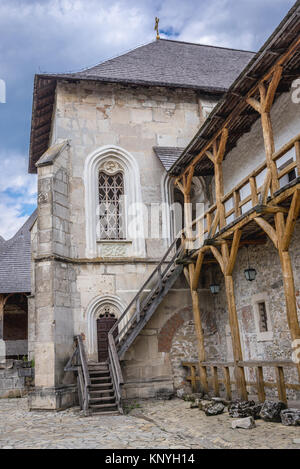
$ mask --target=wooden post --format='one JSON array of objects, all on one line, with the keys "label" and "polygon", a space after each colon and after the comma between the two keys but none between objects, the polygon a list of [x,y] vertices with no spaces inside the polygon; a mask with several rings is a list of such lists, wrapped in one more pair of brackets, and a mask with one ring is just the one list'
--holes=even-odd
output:
[{"label": "wooden post", "polygon": [[224,374],[224,378],[226,394],[226,399],[230,401],[231,401],[232,397],[231,389],[230,376],[230,372],[229,367],[225,367],[223,368]]},{"label": "wooden post", "polygon": [[232,341],[235,364],[235,371],[237,387],[241,399],[246,400],[248,399],[248,395],[246,385],[245,375],[243,367],[238,366],[238,361],[243,361],[243,357],[240,336],[238,320],[235,300],[233,279],[232,274],[237,256],[238,248],[242,233],[241,230],[236,230],[233,241],[230,256],[229,253],[229,249],[226,241],[223,241],[221,246],[222,256],[216,247],[210,246],[212,252],[219,264],[224,275],[227,300],[229,315],[229,321],[231,332]]},{"label": "wooden post", "polygon": [[196,374],[195,367],[193,365],[190,367],[191,375],[191,382],[192,392],[195,393],[197,389],[196,384]]},{"label": "wooden post", "polygon": [[[234,359],[236,363],[243,360],[238,320],[235,299],[233,281],[232,275],[225,275],[225,283],[229,314],[229,320],[231,332],[233,348]],[[242,400],[248,400],[248,395],[246,387],[246,383],[244,369],[235,365],[235,372],[238,392]]]},{"label": "wooden post", "polygon": [[220,219],[220,228],[224,227],[226,223],[225,218],[225,210],[223,202],[222,204],[222,200],[224,193],[223,184],[223,180],[222,163],[215,163],[215,181],[216,197],[216,201]]},{"label": "wooden post", "polygon": [[189,264],[189,268],[190,284],[192,300],[193,311],[194,319],[198,350],[199,364],[200,381],[203,392],[208,393],[208,388],[206,368],[202,366],[202,362],[205,362],[206,356],[205,352],[204,335],[202,325],[200,308],[199,303],[199,298],[197,290],[192,288],[194,275],[195,273],[195,268],[193,264]]},{"label": "wooden post", "polygon": [[264,386],[263,367],[258,367],[257,366],[256,371],[257,390],[259,402],[263,403],[264,402],[266,398]]},{"label": "wooden post", "polygon": [[215,397],[219,397],[220,396],[219,387],[218,370],[219,369],[215,366],[212,366],[211,368],[213,381],[213,385],[214,389]]},{"label": "wooden post", "polygon": [[276,377],[278,393],[279,400],[287,404],[287,400],[286,389],[285,385],[284,372],[282,367],[276,367]]}]

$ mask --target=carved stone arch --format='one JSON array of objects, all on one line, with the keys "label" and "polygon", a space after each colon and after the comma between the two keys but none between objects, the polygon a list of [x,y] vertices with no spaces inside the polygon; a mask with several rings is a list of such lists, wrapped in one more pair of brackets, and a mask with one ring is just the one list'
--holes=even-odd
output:
[{"label": "carved stone arch", "polygon": [[124,177],[125,209],[125,214],[127,229],[127,239],[125,240],[132,243],[131,256],[145,257],[145,251],[144,227],[143,218],[143,211],[139,167],[134,157],[124,149],[116,146],[105,146],[98,149],[86,157],[84,172],[85,195],[86,241],[86,257],[91,258],[98,257],[96,229],[97,224],[98,190],[98,174],[100,169],[105,171],[108,174],[113,174],[119,171],[123,173]]},{"label": "carved stone arch", "polygon": [[87,319],[87,351],[90,358],[97,358],[97,334],[96,323],[97,319],[102,315],[100,314],[105,314],[105,308],[109,308],[112,314],[118,319],[126,307],[118,297],[113,295],[105,295],[96,297],[92,300],[88,306],[86,315]]}]

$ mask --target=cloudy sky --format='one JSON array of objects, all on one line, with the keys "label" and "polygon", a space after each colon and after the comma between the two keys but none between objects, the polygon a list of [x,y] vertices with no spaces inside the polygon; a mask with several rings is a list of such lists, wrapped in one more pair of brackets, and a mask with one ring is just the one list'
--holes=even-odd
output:
[{"label": "cloudy sky", "polygon": [[6,104],[0,102],[0,235],[7,239],[13,235],[35,208],[36,188],[36,177],[27,173],[33,81],[34,74],[40,72],[61,72],[76,71],[93,65],[155,39],[154,24],[155,15],[160,17],[161,36],[180,40],[257,51],[295,2],[292,0],[108,0],[0,0],[0,79],[6,82]]}]

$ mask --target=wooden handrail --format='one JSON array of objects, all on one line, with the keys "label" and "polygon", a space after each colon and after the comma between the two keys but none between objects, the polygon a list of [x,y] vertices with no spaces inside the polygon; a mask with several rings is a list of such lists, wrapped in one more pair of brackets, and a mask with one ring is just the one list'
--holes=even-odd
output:
[{"label": "wooden handrail", "polygon": [[76,338],[78,345],[79,349],[79,353],[81,362],[82,370],[83,368],[83,373],[86,385],[86,386],[90,386],[91,383],[89,374],[88,369],[88,364],[87,362],[85,350],[83,344],[82,337],[81,335],[77,335]]},{"label": "wooden handrail", "polygon": [[88,369],[88,364],[81,334],[74,337],[75,347],[72,355],[64,369],[66,371],[72,371],[77,373],[77,382],[79,398],[80,407],[84,412],[86,416],[89,415],[89,391],[91,383],[89,374]]},{"label": "wooden handrail", "polygon": [[[162,267],[170,253],[175,246],[178,241],[179,237],[177,237],[170,246],[159,263],[141,287],[138,292],[117,321],[112,328],[109,333],[113,335],[114,331],[118,328],[119,324],[124,320],[125,316],[129,313],[131,309],[136,303],[136,302],[144,292],[144,291],[154,277],[159,271]],[[176,255],[172,257],[172,262],[182,248],[181,248],[176,251]],[[118,333],[117,337],[115,337],[115,340],[118,339],[123,330]],[[132,315],[128,322],[128,323],[133,321],[133,317]],[[164,271],[164,274],[168,267],[171,262],[168,262],[168,265]]]}]

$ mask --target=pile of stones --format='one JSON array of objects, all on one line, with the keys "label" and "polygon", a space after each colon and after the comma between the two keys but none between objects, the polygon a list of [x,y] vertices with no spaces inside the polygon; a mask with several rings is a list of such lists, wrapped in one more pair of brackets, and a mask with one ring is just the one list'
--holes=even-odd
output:
[{"label": "pile of stones", "polygon": [[233,419],[232,424],[232,428],[238,428],[247,429],[256,428],[255,420],[261,419],[267,422],[272,422],[281,423],[286,426],[296,426],[300,425],[300,409],[288,409],[285,403],[278,401],[273,401],[267,400],[263,403],[259,404],[253,401],[244,401],[238,400],[230,402],[220,398],[211,398],[207,395],[200,393],[196,393],[192,394],[187,394],[181,397],[186,401],[189,402],[192,409],[198,409],[204,412],[206,416],[214,416],[222,414],[226,409],[228,412],[230,417]]}]

